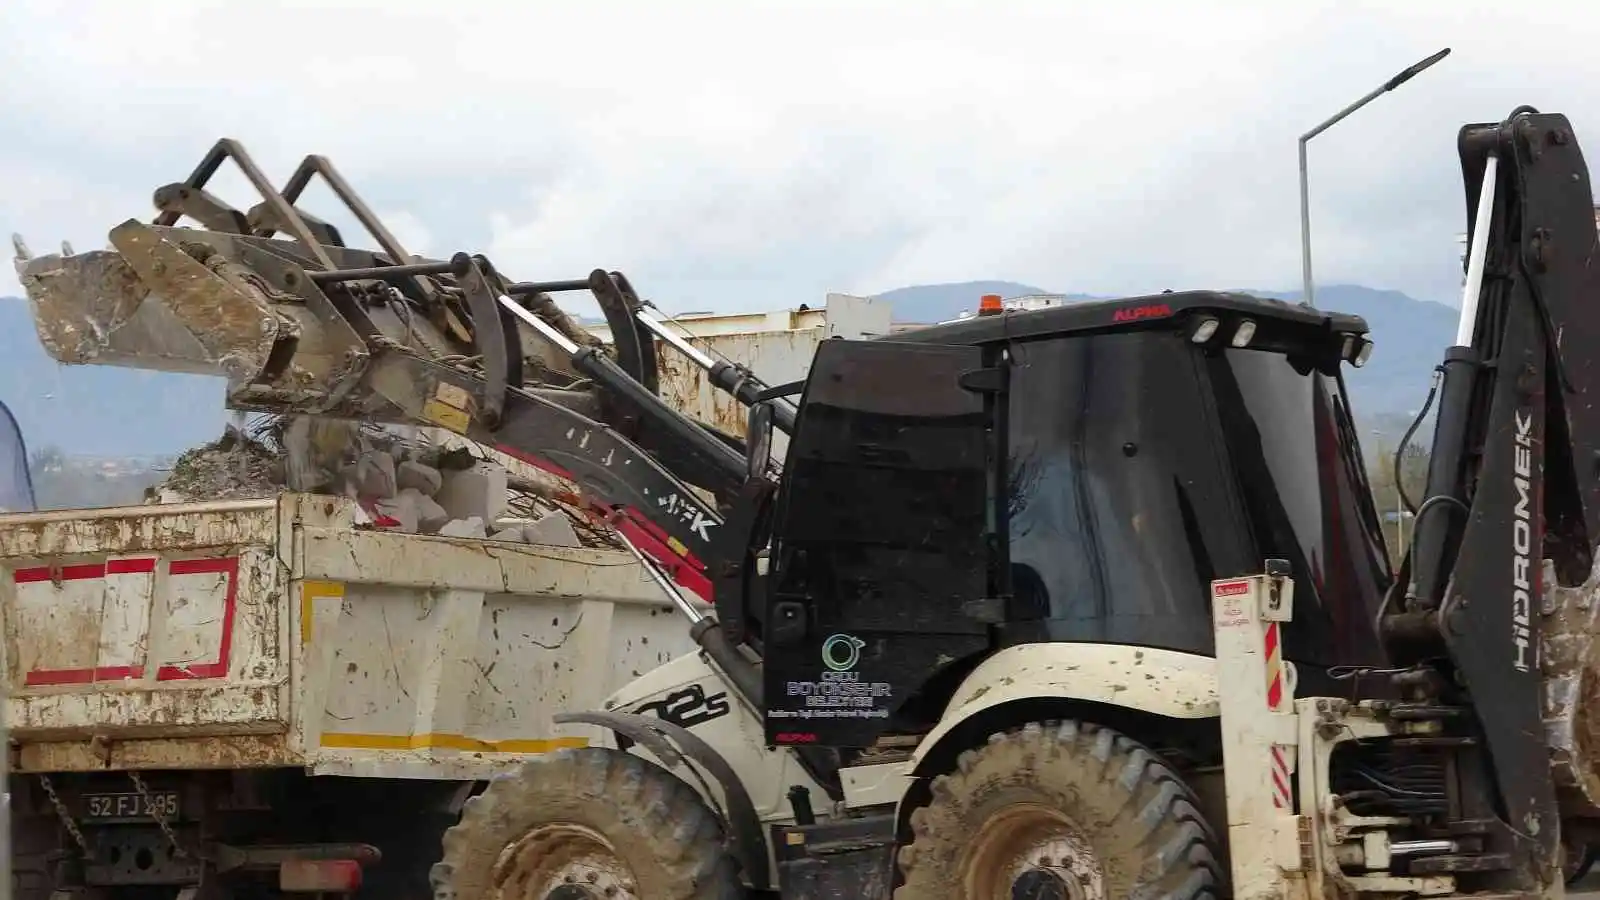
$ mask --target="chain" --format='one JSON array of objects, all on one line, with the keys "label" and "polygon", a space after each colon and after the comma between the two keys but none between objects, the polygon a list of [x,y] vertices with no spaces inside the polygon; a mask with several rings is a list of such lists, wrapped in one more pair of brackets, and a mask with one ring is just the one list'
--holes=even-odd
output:
[{"label": "chain", "polygon": [[55,812],[85,856],[92,855],[86,839],[63,802],[59,797],[48,775],[39,774],[39,780]]},{"label": "chain", "polygon": [[173,848],[176,855],[181,858],[187,858],[190,854],[180,843],[175,832],[151,796],[141,776],[137,772],[129,771],[129,776],[131,781],[149,810],[151,816],[156,822]]}]

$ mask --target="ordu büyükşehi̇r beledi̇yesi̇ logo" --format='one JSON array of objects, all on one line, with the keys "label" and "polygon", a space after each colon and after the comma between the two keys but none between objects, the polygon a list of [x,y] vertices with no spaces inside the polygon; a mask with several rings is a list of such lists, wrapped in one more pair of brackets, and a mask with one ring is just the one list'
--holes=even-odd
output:
[{"label": "ordu b\u00fcy\u00fck\u015fehi\u0307r beledi\u0307yesi\u0307 logo", "polygon": [[863,640],[849,634],[834,634],[826,639],[821,645],[821,658],[826,668],[834,672],[843,672],[855,669],[860,661],[860,652],[865,644]]}]

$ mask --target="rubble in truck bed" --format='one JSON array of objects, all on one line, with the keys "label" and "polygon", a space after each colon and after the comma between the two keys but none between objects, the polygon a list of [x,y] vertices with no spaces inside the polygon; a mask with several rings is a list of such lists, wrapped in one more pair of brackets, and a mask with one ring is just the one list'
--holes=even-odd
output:
[{"label": "rubble in truck bed", "polygon": [[148,502],[174,502],[269,497],[288,490],[348,496],[365,512],[361,526],[384,530],[560,546],[622,549],[607,529],[592,522],[560,487],[515,475],[499,463],[465,447],[444,447],[379,427],[305,417],[269,417],[249,427],[227,426],[220,439],[181,454],[167,479],[147,493]]},{"label": "rubble in truck bed", "polygon": [[271,496],[284,488],[284,468],[281,450],[274,450],[263,441],[229,425],[220,439],[191,449],[178,457],[168,477],[157,487],[151,489],[150,495],[167,494],[183,499],[240,499]]}]

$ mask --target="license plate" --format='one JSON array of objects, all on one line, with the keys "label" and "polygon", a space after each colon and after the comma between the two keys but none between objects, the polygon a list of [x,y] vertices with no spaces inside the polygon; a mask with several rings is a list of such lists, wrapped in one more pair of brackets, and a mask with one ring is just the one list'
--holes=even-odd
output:
[{"label": "license plate", "polygon": [[158,816],[169,821],[178,818],[180,811],[179,793],[175,791],[151,792],[147,797],[138,793],[106,793],[86,794],[83,798],[85,819],[92,821],[136,820],[153,820]]}]

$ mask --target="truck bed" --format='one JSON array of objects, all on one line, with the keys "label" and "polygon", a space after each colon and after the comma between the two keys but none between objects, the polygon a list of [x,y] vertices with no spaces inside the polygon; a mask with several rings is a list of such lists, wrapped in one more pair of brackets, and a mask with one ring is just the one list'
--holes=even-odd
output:
[{"label": "truck bed", "polygon": [[587,742],[587,729],[552,726],[549,716],[563,709],[596,707],[616,686],[694,647],[683,622],[626,553],[357,530],[353,503],[338,498],[285,493],[277,498],[0,516],[0,609],[9,692],[6,705],[18,772],[301,766],[320,774],[443,779],[480,778],[527,755]]}]

